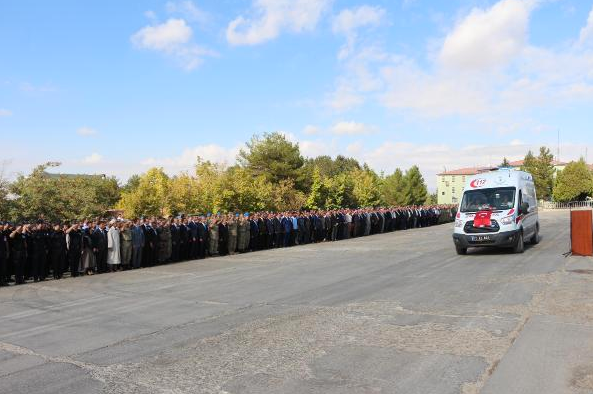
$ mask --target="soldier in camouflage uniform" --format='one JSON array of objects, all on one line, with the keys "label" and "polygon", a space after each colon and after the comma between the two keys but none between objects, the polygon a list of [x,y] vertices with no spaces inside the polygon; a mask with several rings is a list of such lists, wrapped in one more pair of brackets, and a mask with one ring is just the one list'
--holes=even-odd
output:
[{"label": "soldier in camouflage uniform", "polygon": [[242,253],[246,251],[248,246],[250,233],[249,235],[250,228],[249,224],[244,216],[239,217],[238,230],[238,251]]},{"label": "soldier in camouflage uniform", "polygon": [[235,254],[237,249],[238,233],[239,228],[238,227],[237,217],[229,215],[228,224],[228,251],[231,255]]},{"label": "soldier in camouflage uniform", "polygon": [[219,222],[217,217],[212,216],[208,225],[209,231],[209,247],[208,251],[210,256],[214,256],[218,254],[219,230]]}]

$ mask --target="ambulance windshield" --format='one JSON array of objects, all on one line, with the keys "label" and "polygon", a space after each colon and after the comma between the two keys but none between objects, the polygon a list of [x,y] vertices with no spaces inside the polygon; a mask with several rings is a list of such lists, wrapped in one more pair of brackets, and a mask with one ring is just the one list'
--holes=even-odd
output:
[{"label": "ambulance windshield", "polygon": [[475,212],[486,209],[497,210],[508,210],[514,207],[516,188],[514,187],[504,187],[500,188],[491,188],[465,191],[461,205],[461,212]]}]

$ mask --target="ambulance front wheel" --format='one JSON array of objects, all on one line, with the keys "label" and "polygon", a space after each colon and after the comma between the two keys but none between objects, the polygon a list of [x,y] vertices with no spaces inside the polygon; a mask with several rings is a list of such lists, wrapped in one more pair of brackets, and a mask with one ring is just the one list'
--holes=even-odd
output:
[{"label": "ambulance front wheel", "polygon": [[536,226],[535,232],[533,236],[530,241],[532,245],[536,245],[540,242],[539,229],[539,223],[537,223]]},{"label": "ambulance front wheel", "polygon": [[513,252],[516,253],[523,253],[524,251],[524,242],[523,233],[521,232],[519,232],[517,242],[513,248]]},{"label": "ambulance front wheel", "polygon": [[467,253],[467,248],[464,248],[456,245],[455,247],[458,255],[466,255]]}]

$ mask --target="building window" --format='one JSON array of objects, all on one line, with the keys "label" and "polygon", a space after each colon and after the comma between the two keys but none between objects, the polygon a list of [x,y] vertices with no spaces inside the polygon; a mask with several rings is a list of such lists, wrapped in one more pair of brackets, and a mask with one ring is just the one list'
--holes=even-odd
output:
[{"label": "building window", "polygon": [[455,194],[456,192],[456,190],[454,186],[452,189],[452,193]]},{"label": "building window", "polygon": [[448,183],[447,181],[445,184],[446,187],[449,187],[450,185],[449,181]]},{"label": "building window", "polygon": [[443,197],[445,194],[444,190],[442,193]]}]

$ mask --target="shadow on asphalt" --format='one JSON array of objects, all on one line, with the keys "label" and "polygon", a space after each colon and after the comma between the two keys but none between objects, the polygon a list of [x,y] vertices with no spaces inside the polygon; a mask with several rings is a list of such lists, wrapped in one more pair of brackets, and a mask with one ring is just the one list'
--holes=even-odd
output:
[{"label": "shadow on asphalt", "polygon": [[[506,248],[484,247],[473,247],[468,249],[467,255],[503,255],[514,254],[512,248]],[[525,248],[524,252],[526,253],[535,246],[527,242],[525,244]],[[544,239],[544,237],[540,235],[540,244]]]}]

